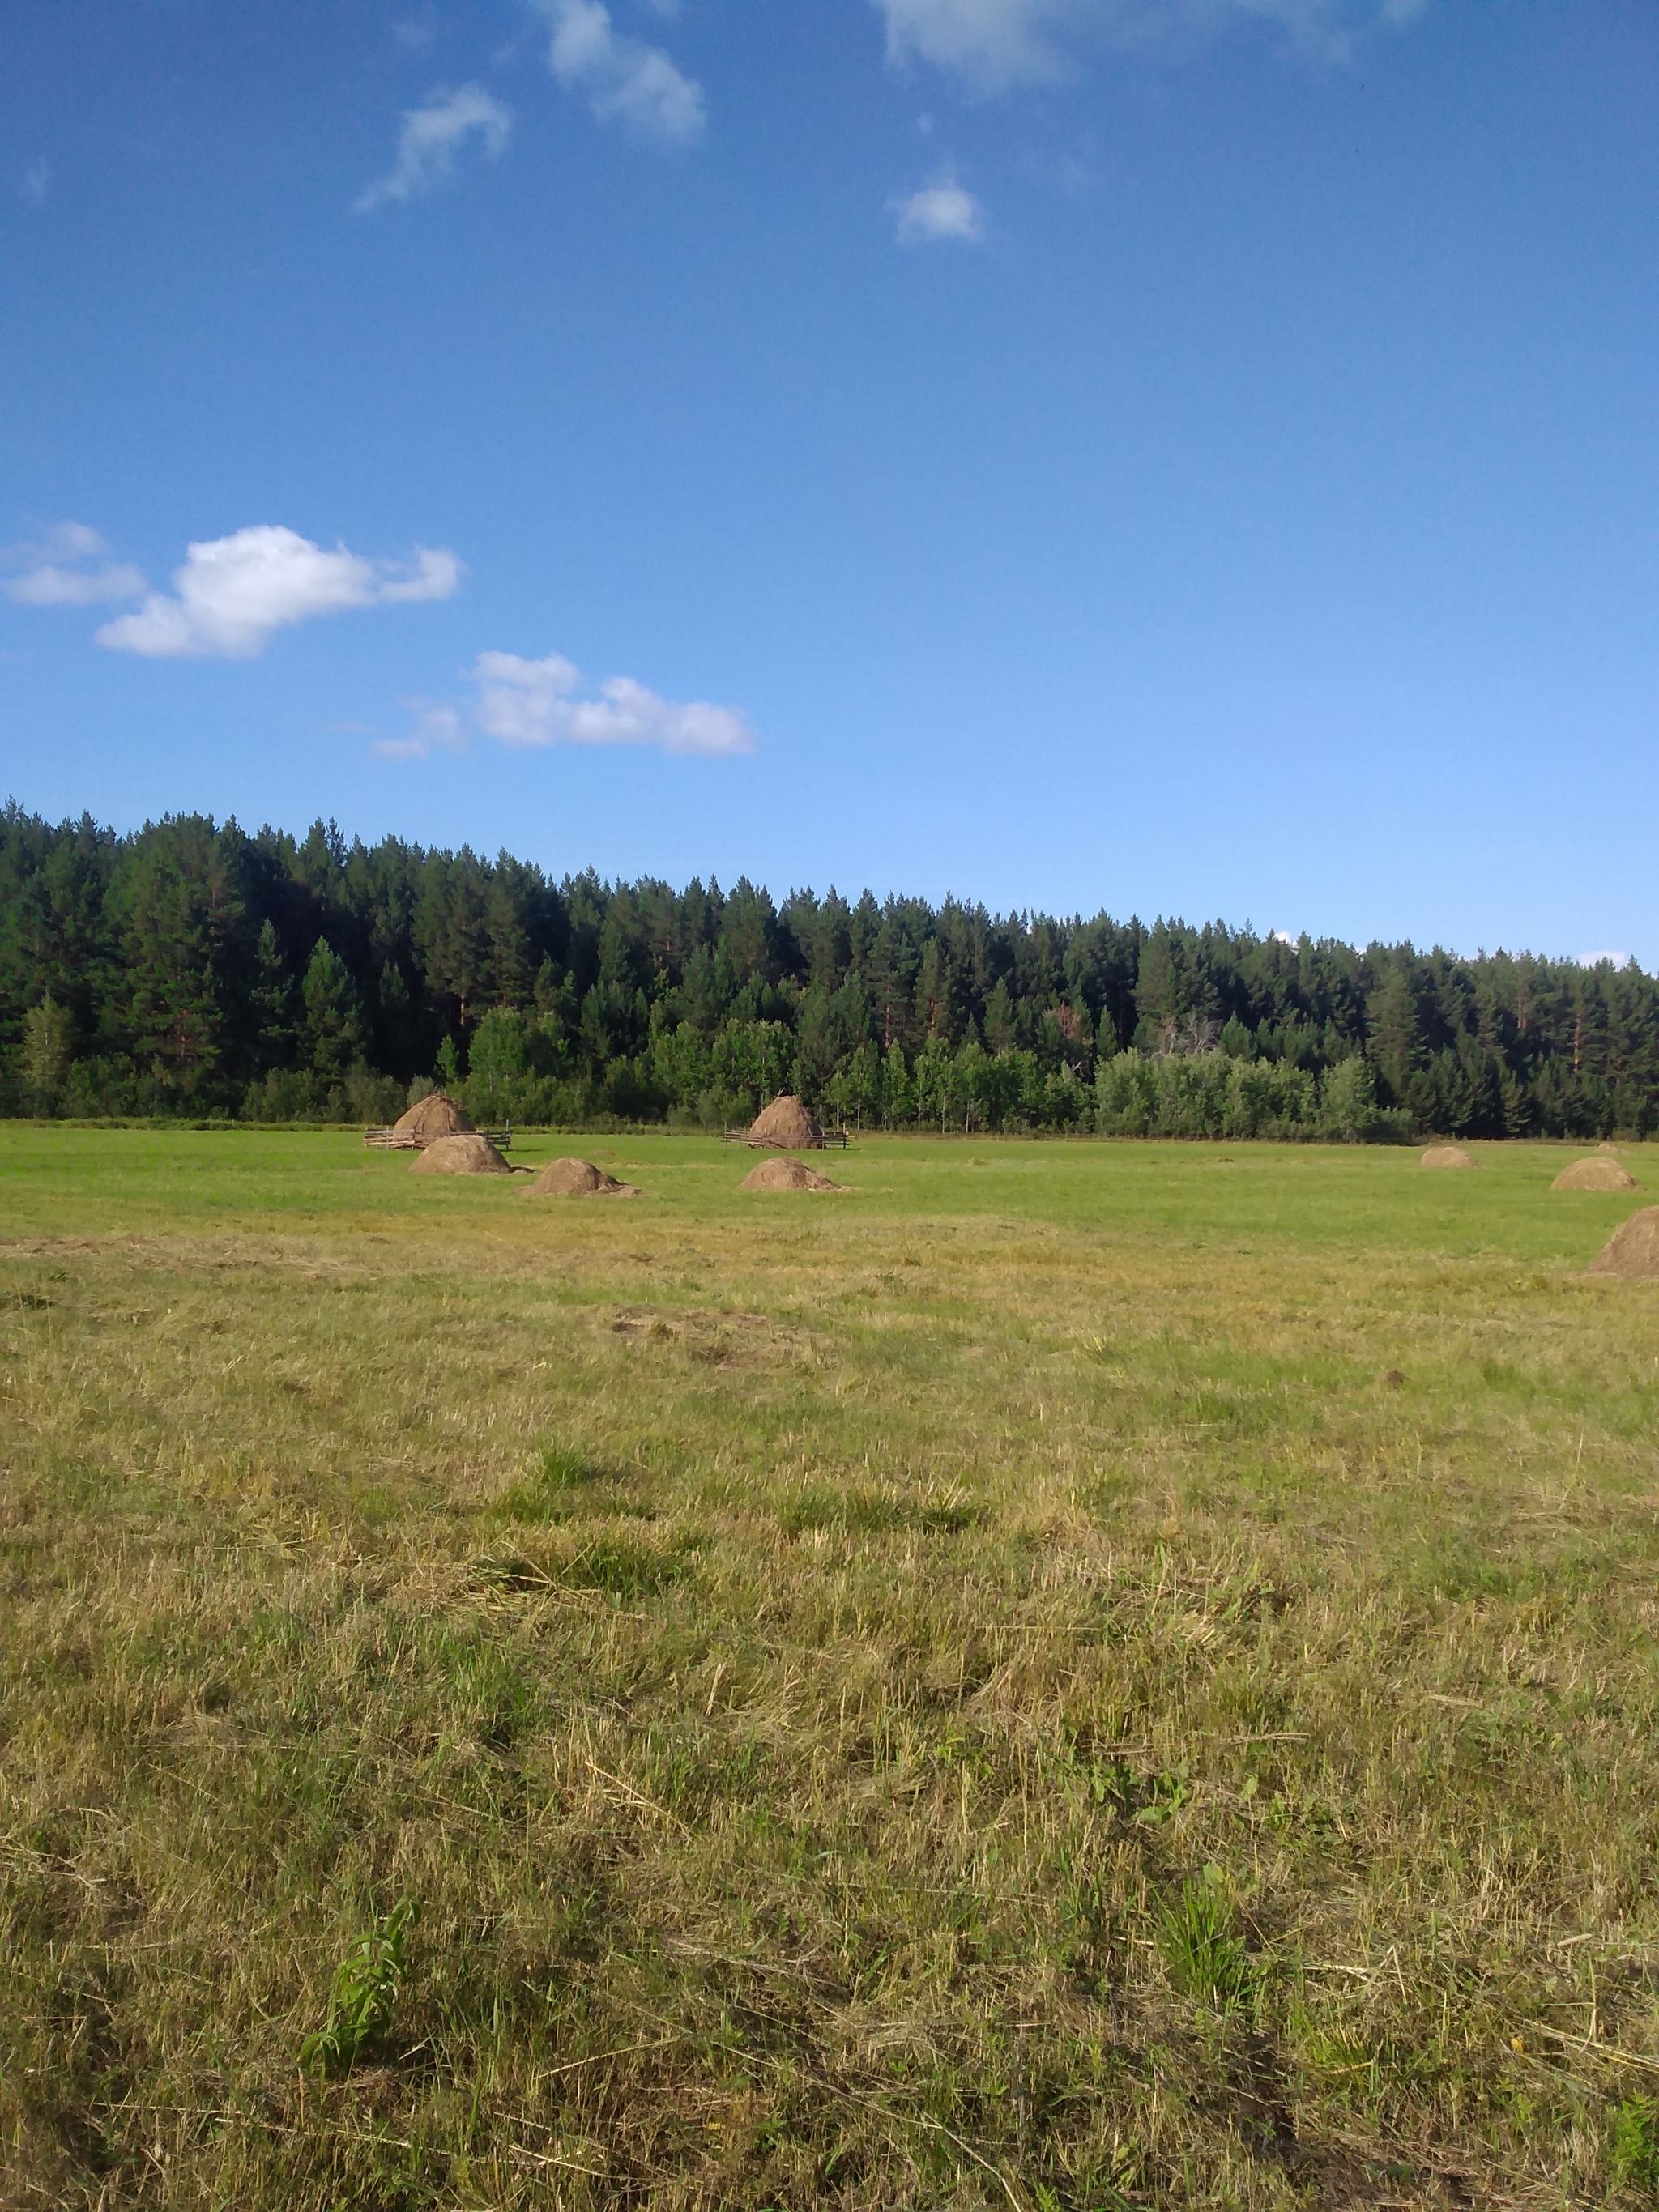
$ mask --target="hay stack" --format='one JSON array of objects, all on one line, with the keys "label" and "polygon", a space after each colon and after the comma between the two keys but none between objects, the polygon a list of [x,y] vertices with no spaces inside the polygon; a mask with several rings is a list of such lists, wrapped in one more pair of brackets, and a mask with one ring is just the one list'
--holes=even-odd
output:
[{"label": "hay stack", "polygon": [[739,1188],[746,1190],[767,1192],[792,1191],[831,1192],[846,1188],[793,1158],[775,1158],[758,1164],[744,1177]]},{"label": "hay stack", "polygon": [[797,1096],[781,1093],[755,1119],[746,1140],[751,1147],[772,1147],[787,1150],[823,1148],[823,1136],[818,1124]]},{"label": "hay stack", "polygon": [[1420,1164],[1425,1168],[1466,1170],[1475,1168],[1478,1164],[1469,1153],[1460,1146],[1444,1145],[1430,1146],[1422,1153]]},{"label": "hay stack", "polygon": [[411,1164],[410,1172],[432,1175],[512,1175],[513,1170],[501,1152],[483,1136],[474,1132],[442,1136],[428,1143]]},{"label": "hay stack", "polygon": [[409,1137],[422,1146],[453,1135],[472,1133],[476,1126],[462,1107],[441,1091],[430,1093],[409,1109],[393,1124],[393,1136]]},{"label": "hay stack", "polygon": [[1572,1164],[1553,1180],[1551,1188],[1555,1190],[1607,1192],[1627,1192],[1638,1190],[1641,1187],[1617,1160],[1603,1156],[1592,1156]]},{"label": "hay stack", "polygon": [[532,1194],[562,1195],[639,1195],[637,1188],[614,1178],[588,1161],[571,1157],[555,1160],[544,1166],[530,1186]]},{"label": "hay stack", "polygon": [[1659,1206],[1638,1210],[1622,1224],[1591,1265],[1590,1273],[1626,1279],[1659,1279]]}]

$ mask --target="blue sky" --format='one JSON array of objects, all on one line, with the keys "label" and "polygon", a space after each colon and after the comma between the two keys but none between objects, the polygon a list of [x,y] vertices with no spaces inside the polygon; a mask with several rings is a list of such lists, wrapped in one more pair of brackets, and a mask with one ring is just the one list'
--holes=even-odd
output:
[{"label": "blue sky", "polygon": [[1259,928],[1659,959],[1654,881],[1659,583],[1659,14],[1637,0],[9,0],[0,93],[0,783],[28,807],[132,824],[173,809],[516,851],[553,869],[958,894],[1008,906],[1251,920]]}]

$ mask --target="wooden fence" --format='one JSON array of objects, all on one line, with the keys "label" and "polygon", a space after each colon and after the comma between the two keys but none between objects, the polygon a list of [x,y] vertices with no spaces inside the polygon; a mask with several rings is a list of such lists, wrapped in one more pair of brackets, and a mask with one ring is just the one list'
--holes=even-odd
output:
[{"label": "wooden fence", "polygon": [[[422,1137],[389,1127],[366,1127],[363,1134],[364,1146],[373,1149],[396,1151],[422,1151],[438,1139]],[[501,1131],[483,1130],[474,1133],[482,1135],[498,1150],[505,1152],[512,1148],[513,1139],[510,1127]]]},{"label": "wooden fence", "polygon": [[[849,1133],[843,1128],[823,1131],[819,1139],[812,1142],[796,1144],[766,1142],[757,1146],[753,1148],[786,1152],[817,1149],[820,1147],[832,1149],[847,1149],[850,1142]],[[749,1128],[726,1129],[722,1133],[723,1144],[748,1146],[751,1142]]]}]

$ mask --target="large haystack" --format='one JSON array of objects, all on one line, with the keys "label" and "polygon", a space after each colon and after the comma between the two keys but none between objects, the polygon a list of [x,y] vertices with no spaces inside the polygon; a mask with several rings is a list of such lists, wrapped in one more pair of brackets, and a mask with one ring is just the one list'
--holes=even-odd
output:
[{"label": "large haystack", "polygon": [[474,1132],[476,1125],[459,1104],[441,1091],[433,1091],[407,1110],[393,1126],[393,1136],[410,1138],[423,1146],[447,1137]]},{"label": "large haystack", "polygon": [[1626,1219],[1591,1265],[1589,1273],[1629,1279],[1659,1278],[1659,1206],[1639,1210]]},{"label": "large haystack", "polygon": [[794,1158],[781,1158],[758,1164],[744,1179],[739,1188],[745,1190],[766,1192],[805,1191],[813,1192],[833,1192],[845,1188]]},{"label": "large haystack", "polygon": [[824,1141],[821,1127],[797,1096],[781,1093],[759,1115],[752,1125],[746,1141],[751,1146],[793,1150],[823,1148]]},{"label": "large haystack", "polygon": [[1478,1164],[1474,1157],[1460,1146],[1443,1145],[1429,1146],[1422,1154],[1420,1164],[1425,1168],[1462,1170],[1474,1169]]},{"label": "large haystack", "polygon": [[574,1158],[563,1158],[550,1163],[541,1170],[529,1188],[534,1194],[614,1196],[639,1194],[637,1188],[615,1178],[590,1162]]},{"label": "large haystack", "polygon": [[442,1136],[428,1143],[411,1164],[411,1172],[430,1175],[511,1175],[514,1171],[507,1161],[488,1139],[476,1132]]},{"label": "large haystack", "polygon": [[1582,1159],[1569,1166],[1553,1180],[1551,1188],[1555,1190],[1604,1192],[1632,1192],[1642,1188],[1618,1161],[1601,1154]]}]

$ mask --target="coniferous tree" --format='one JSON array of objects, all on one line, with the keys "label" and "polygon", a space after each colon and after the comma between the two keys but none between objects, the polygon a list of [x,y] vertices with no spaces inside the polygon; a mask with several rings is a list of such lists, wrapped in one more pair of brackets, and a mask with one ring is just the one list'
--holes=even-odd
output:
[{"label": "coniferous tree", "polygon": [[947,1126],[1076,1126],[1082,1098],[1096,1097],[1103,1128],[1329,1134],[1348,1112],[1330,1084],[1361,1053],[1377,1073],[1376,1127],[1403,1133],[1401,1116],[1474,1134],[1644,1133],[1659,1121],[1659,989],[1638,970],[1539,960],[1262,939],[1220,926],[989,914],[981,906],[795,892],[778,908],[757,885],[605,884],[591,872],[553,884],[532,865],[384,842],[370,848],[319,823],[303,838],[179,817],[122,838],[88,821],[51,826],[13,806],[0,811],[0,1109],[20,1109],[43,1095],[39,1009],[47,999],[67,1018],[70,1060],[61,1095],[91,1109],[294,1112],[362,1105],[428,1067],[444,1037],[446,1079],[459,1081],[466,1042],[498,1008],[519,1018],[522,1054],[483,1050],[476,1082],[513,1097],[514,1115],[606,1111],[729,1119],[744,1091],[788,1079],[843,1118],[914,1121],[920,1054],[926,1115]]},{"label": "coniferous tree", "polygon": [[361,1060],[362,1033],[356,994],[348,970],[325,939],[319,939],[301,987],[310,1070],[326,1084],[339,1084]]},{"label": "coniferous tree", "polygon": [[262,922],[255,945],[253,973],[247,1000],[252,1031],[252,1060],[259,1073],[288,1064],[294,1041],[294,988],[274,925],[269,915]]},{"label": "coniferous tree", "polygon": [[1371,1057],[1391,1103],[1404,1103],[1413,1079],[1423,1063],[1423,1047],[1414,996],[1405,969],[1397,963],[1389,963],[1368,1004]]},{"label": "coniferous tree", "polygon": [[151,840],[123,861],[111,890],[121,923],[121,951],[126,992],[126,1024],[139,1064],[147,1067],[163,1097],[185,1102],[212,1085],[229,1042],[229,984],[235,963],[240,905],[210,825],[193,817],[161,824]]}]

